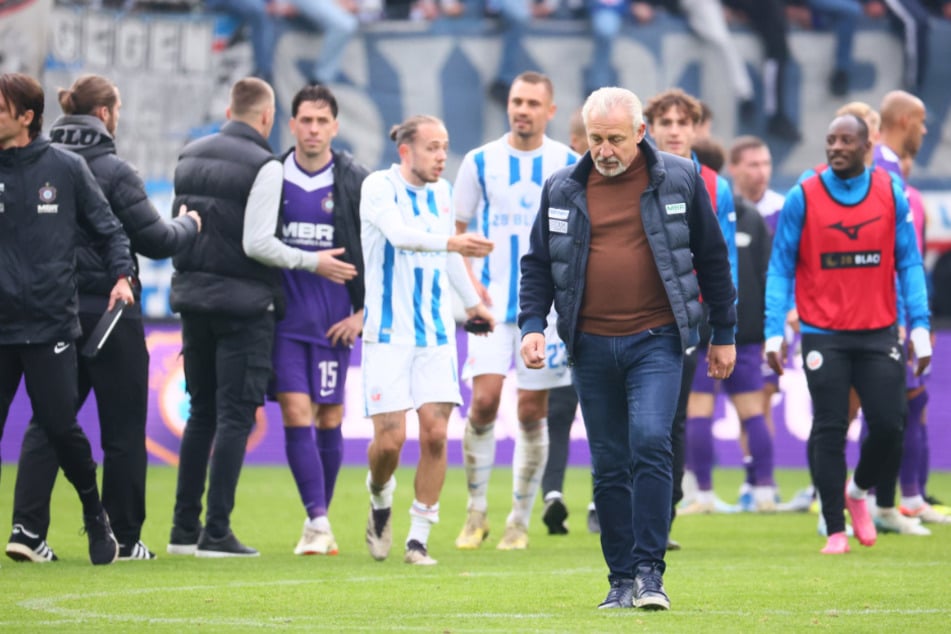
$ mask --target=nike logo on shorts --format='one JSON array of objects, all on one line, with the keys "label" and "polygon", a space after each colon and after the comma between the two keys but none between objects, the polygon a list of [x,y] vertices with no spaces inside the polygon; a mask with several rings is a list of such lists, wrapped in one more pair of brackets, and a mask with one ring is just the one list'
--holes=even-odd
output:
[{"label": "nike logo on shorts", "polygon": [[54,354],[60,354],[66,350],[67,350],[70,344],[67,342],[57,342],[53,349]]}]

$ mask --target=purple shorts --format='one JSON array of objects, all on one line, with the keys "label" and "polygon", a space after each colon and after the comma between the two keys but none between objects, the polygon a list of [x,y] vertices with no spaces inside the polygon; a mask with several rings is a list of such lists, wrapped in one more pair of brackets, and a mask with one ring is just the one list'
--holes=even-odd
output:
[{"label": "purple shorts", "polygon": [[346,378],[349,369],[351,352],[349,348],[329,348],[308,342],[285,337],[277,336],[274,343],[273,358],[274,376],[269,387],[269,396],[275,400],[278,393],[292,392],[309,394],[312,402],[316,404],[342,404],[344,400]]},{"label": "purple shorts", "polygon": [[759,391],[764,388],[764,380],[762,366],[762,343],[737,345],[736,365],[732,374],[728,379],[716,380],[707,376],[705,365],[702,359],[699,363],[694,378],[691,392],[710,394],[717,392],[717,384],[722,383],[723,390],[730,395]]}]

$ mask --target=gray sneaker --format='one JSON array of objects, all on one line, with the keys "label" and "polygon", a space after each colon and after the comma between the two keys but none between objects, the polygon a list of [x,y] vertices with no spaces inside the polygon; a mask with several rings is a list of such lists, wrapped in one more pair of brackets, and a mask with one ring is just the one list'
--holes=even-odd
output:
[{"label": "gray sneaker", "polygon": [[598,605],[598,609],[634,608],[634,589],[635,581],[631,579],[616,579],[611,581],[611,587],[604,601]]},{"label": "gray sneaker", "polygon": [[650,610],[670,610],[670,601],[663,587],[662,575],[657,566],[647,565],[639,565],[637,569],[635,581],[634,600],[634,607]]}]

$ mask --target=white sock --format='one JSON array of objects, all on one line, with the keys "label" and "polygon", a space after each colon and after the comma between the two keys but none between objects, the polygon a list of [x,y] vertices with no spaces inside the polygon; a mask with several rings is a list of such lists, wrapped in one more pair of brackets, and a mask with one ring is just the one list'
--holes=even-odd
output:
[{"label": "white sock", "polygon": [[463,447],[466,477],[469,495],[468,509],[483,512],[487,511],[487,492],[492,468],[494,464],[496,447],[496,441],[494,433],[494,420],[487,425],[477,428],[472,424],[471,420],[467,420],[463,440]]},{"label": "white sock", "polygon": [[411,519],[410,530],[406,541],[407,545],[411,540],[416,540],[424,546],[426,546],[432,525],[439,522],[439,503],[429,506],[422,503],[414,499],[414,500],[409,512]]},{"label": "white sock", "polygon": [[327,533],[331,532],[331,526],[328,517],[325,515],[308,519],[307,524],[308,528],[315,531]]},{"label": "white sock", "polygon": [[370,493],[371,505],[373,509],[377,509],[392,508],[393,497],[396,486],[396,482],[395,475],[390,477],[390,479],[381,487],[372,483],[370,471],[367,473],[366,483],[367,489]]},{"label": "white sock", "polygon": [[855,500],[862,500],[866,499],[867,494],[867,490],[860,489],[855,483],[853,478],[850,478],[848,482],[846,492],[849,497]]},{"label": "white sock", "polygon": [[917,495],[913,496],[901,496],[901,505],[908,509],[917,509],[925,505],[925,501],[921,495]]},{"label": "white sock", "polygon": [[516,438],[513,462],[513,508],[507,519],[508,524],[516,523],[528,527],[535,498],[539,489],[543,473],[547,462],[549,443],[547,428],[547,419],[543,419],[531,426],[527,432],[524,425],[520,425]]},{"label": "white sock", "polygon": [[715,504],[715,496],[713,490],[698,490],[696,494],[696,502],[703,504]]},{"label": "white sock", "polygon": [[544,495],[544,502],[546,503],[552,500],[557,499],[563,499],[563,494],[559,491],[551,491]]}]

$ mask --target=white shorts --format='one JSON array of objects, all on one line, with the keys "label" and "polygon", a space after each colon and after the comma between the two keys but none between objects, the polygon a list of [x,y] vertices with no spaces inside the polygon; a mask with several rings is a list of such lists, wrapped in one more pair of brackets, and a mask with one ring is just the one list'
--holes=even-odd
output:
[{"label": "white shorts", "polygon": [[568,368],[566,347],[557,334],[554,320],[550,319],[549,324],[545,331],[546,343],[546,366],[541,369],[530,369],[525,366],[520,354],[521,334],[517,325],[508,323],[497,324],[493,332],[484,337],[468,334],[468,352],[466,362],[463,368],[463,379],[469,381],[474,377],[488,374],[507,375],[514,364],[518,389],[534,391],[545,390],[571,385],[571,375]]},{"label": "white shorts", "polygon": [[364,392],[365,416],[371,416],[383,413],[417,409],[427,403],[450,403],[461,406],[462,402],[459,384],[456,348],[454,343],[439,346],[423,347],[365,342],[362,351],[362,372]]}]

